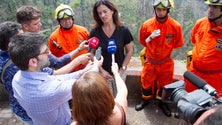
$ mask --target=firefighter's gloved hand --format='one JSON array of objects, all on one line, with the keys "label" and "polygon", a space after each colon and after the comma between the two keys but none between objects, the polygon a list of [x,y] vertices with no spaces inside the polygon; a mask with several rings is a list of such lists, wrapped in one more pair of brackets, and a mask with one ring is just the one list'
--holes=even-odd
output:
[{"label": "firefighter's gloved hand", "polygon": [[160,35],[160,29],[156,29],[158,30],[154,30],[152,33],[146,40],[147,43],[151,41],[151,39],[153,39],[158,36]]}]

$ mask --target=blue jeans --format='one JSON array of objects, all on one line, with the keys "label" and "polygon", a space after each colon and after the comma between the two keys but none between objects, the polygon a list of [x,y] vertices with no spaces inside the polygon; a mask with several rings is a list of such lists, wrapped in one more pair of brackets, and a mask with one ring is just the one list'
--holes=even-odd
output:
[{"label": "blue jeans", "polygon": [[15,114],[16,118],[20,120],[22,122],[26,124],[24,125],[34,125],[33,121],[30,119],[25,119],[20,117]]}]

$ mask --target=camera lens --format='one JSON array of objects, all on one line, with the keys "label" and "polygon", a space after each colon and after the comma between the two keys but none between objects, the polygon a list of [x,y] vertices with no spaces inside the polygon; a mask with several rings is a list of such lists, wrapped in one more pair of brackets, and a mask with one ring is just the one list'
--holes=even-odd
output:
[{"label": "camera lens", "polygon": [[174,93],[172,95],[172,99],[176,104],[178,102],[180,98],[181,98],[188,93],[188,91],[187,93],[184,89],[178,88],[180,89],[175,89]]},{"label": "camera lens", "polygon": [[205,111],[207,110],[202,107],[195,104],[193,104],[189,102],[188,102],[185,100],[182,99],[178,101],[178,105],[177,105],[179,112],[180,118],[181,116],[184,120],[193,124],[200,116],[204,111]]}]

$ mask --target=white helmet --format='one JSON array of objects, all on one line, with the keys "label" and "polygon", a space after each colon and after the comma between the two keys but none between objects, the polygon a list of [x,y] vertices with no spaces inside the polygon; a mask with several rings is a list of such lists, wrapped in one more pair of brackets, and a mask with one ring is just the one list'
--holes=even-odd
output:
[{"label": "white helmet", "polygon": [[169,8],[173,7],[174,2],[172,1],[174,0],[153,0],[153,6],[159,8]]}]

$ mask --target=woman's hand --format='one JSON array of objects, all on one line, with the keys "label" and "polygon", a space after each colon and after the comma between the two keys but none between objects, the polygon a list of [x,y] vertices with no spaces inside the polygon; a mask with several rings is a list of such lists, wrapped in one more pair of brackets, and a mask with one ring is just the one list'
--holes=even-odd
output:
[{"label": "woman's hand", "polygon": [[111,68],[114,75],[119,74],[119,70],[118,72],[119,69],[117,63],[112,63],[112,64]]}]

